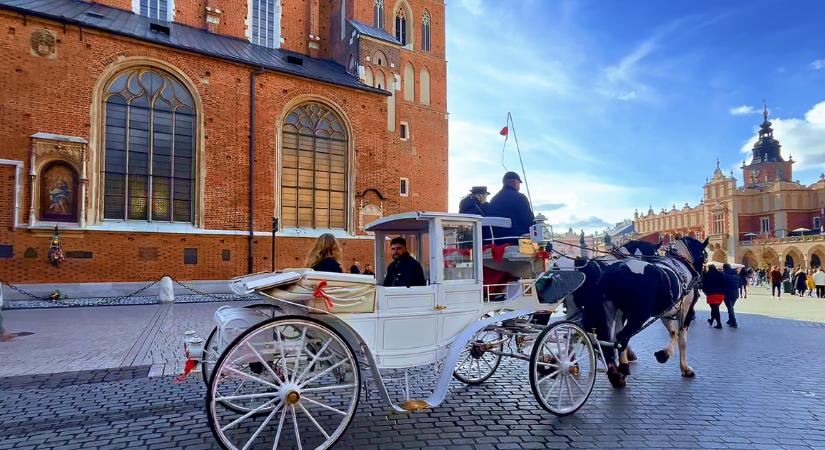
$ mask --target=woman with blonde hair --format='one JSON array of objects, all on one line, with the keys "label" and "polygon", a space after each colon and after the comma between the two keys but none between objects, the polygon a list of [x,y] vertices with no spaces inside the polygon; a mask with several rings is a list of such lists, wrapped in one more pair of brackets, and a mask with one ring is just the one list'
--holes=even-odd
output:
[{"label": "woman with blonde hair", "polygon": [[341,248],[335,237],[329,233],[323,233],[316,241],[312,249],[309,253],[307,257],[306,265],[316,271],[343,273],[339,261],[341,254]]}]

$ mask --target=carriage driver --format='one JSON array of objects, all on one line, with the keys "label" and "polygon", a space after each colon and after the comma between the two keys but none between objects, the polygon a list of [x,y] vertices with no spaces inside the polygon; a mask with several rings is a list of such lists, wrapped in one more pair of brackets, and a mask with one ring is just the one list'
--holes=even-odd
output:
[{"label": "carriage driver", "polygon": [[486,186],[475,186],[471,188],[470,194],[464,197],[459,204],[459,213],[464,214],[474,214],[484,216],[486,215],[486,209],[488,205],[487,198],[490,194],[487,190]]},{"label": "carriage driver", "polygon": [[[487,216],[511,218],[511,228],[493,227],[493,235],[499,245],[503,243],[518,244],[518,237],[528,233],[534,222],[534,215],[529,201],[525,195],[519,192],[522,181],[516,172],[507,172],[503,177],[501,189],[491,200],[486,210]],[[498,240],[502,237],[511,238]]]},{"label": "carriage driver", "polygon": [[421,264],[412,257],[407,250],[406,245],[406,240],[402,237],[394,237],[390,243],[390,249],[393,262],[388,265],[384,282],[384,287],[400,287],[425,286],[427,282]]}]

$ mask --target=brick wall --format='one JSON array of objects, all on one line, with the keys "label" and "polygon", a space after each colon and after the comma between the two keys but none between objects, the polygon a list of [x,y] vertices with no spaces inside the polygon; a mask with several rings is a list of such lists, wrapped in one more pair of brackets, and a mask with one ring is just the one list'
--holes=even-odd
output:
[{"label": "brick wall", "polygon": [[[0,72],[0,142],[0,158],[26,160],[31,145],[29,136],[38,131],[77,136],[90,140],[89,150],[93,155],[100,147],[93,137],[92,97],[96,82],[109,67],[128,57],[148,58],[168,64],[191,80],[202,103],[204,182],[204,221],[206,229],[246,231],[248,222],[248,131],[250,68],[107,35],[95,31],[57,24],[1,12],[0,22],[0,63],[6,70]],[[275,213],[276,123],[288,104],[305,96],[316,96],[339,106],[351,127],[355,144],[356,192],[377,188],[386,198],[382,203],[386,215],[408,210],[442,210],[446,208],[446,121],[442,112],[421,111],[414,129],[417,155],[398,144],[397,136],[386,132],[386,96],[334,86],[274,73],[265,73],[256,79],[255,230],[266,232]],[[180,279],[226,278],[246,272],[246,236],[82,231],[63,233],[64,250],[92,252],[92,258],[68,258],[60,268],[52,268],[46,260],[50,231],[34,231],[20,228],[12,232],[0,225],[0,244],[14,244],[16,257],[0,264],[0,279],[15,282],[61,282],[145,280],[169,273]],[[300,265],[311,243],[310,239],[278,238],[278,266]],[[32,56],[29,45],[32,31],[39,28],[49,29],[59,37],[56,59]],[[345,239],[343,265],[348,266],[353,257],[364,263],[372,261],[372,241],[367,239]],[[254,255],[255,270],[269,269],[270,239],[258,236]],[[408,176],[417,195],[404,200],[398,197],[398,177]],[[0,193],[3,199],[11,196],[6,169],[0,165]],[[184,248],[198,248],[198,264],[183,264]],[[23,204],[27,210],[32,189],[26,181]],[[230,250],[230,261],[222,260],[222,250]],[[34,258],[23,257],[27,248],[33,249]],[[85,199],[87,208],[94,205],[90,198]],[[157,255],[150,251],[139,250],[157,247]],[[357,218],[356,204],[350,210]],[[433,70],[430,78],[439,79]]]}]

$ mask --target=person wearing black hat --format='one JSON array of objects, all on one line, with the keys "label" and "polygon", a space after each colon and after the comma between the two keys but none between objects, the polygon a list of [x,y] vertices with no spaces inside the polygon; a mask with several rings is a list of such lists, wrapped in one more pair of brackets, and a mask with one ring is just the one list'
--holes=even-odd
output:
[{"label": "person wearing black hat", "polygon": [[469,195],[465,196],[461,201],[459,205],[459,213],[464,214],[474,214],[483,216],[486,215],[487,197],[489,194],[485,186],[473,186]]},{"label": "person wearing black hat", "polygon": [[[496,239],[496,244],[500,245],[504,243],[518,244],[518,237],[528,233],[530,228],[534,221],[534,216],[528,198],[519,192],[522,181],[516,172],[507,172],[504,176],[502,189],[492,198],[486,209],[487,216],[496,217],[505,217],[511,219],[511,228],[493,227],[493,235]],[[510,238],[498,240],[502,237]]]}]

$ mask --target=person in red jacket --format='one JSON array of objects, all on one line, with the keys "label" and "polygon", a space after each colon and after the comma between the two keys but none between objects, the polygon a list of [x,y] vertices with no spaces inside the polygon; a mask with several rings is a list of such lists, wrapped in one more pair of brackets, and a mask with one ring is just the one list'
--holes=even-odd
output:
[{"label": "person in red jacket", "polygon": [[711,265],[706,268],[702,281],[702,289],[706,296],[707,302],[711,309],[711,316],[708,320],[709,325],[713,326],[713,321],[717,322],[714,328],[721,329],[720,304],[724,302],[725,296],[725,281],[724,274],[717,269],[715,265]]}]

